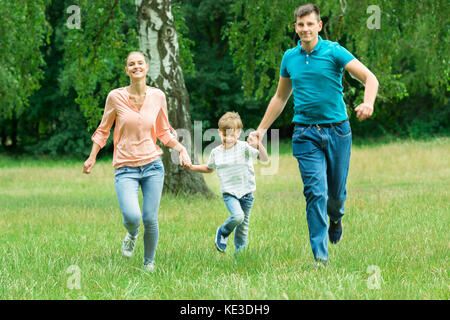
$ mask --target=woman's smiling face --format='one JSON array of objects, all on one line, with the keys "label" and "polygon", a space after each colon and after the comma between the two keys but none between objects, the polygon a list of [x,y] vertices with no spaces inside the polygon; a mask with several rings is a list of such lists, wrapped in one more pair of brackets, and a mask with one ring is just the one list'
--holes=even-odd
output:
[{"label": "woman's smiling face", "polygon": [[132,53],[128,56],[127,60],[127,64],[125,68],[125,69],[131,80],[136,80],[140,79],[145,78],[149,68],[149,66],[146,62],[145,57],[140,53]]}]

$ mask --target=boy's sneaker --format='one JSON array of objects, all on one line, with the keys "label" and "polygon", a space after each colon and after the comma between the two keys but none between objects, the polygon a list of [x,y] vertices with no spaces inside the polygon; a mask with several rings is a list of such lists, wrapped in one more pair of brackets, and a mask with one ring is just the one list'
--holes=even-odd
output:
[{"label": "boy's sneaker", "polygon": [[123,242],[122,247],[122,255],[126,258],[131,258],[133,254],[137,238],[137,235],[136,237],[132,237],[127,231],[127,233]]},{"label": "boy's sneaker", "polygon": [[336,244],[339,242],[342,236],[343,231],[342,222],[340,221],[334,221],[330,220],[330,225],[328,231],[329,239],[331,243]]},{"label": "boy's sneaker", "polygon": [[155,267],[154,263],[150,263],[145,265],[144,266],[144,271],[152,273],[155,271]]},{"label": "boy's sneaker", "polygon": [[313,267],[320,268],[324,267],[328,267],[329,263],[327,259],[322,259],[318,258],[317,260],[316,258],[313,264]]},{"label": "boy's sneaker", "polygon": [[226,237],[224,237],[221,231],[221,227],[219,226],[216,232],[215,245],[218,251],[221,252],[225,252],[227,246],[227,242],[228,236]]}]

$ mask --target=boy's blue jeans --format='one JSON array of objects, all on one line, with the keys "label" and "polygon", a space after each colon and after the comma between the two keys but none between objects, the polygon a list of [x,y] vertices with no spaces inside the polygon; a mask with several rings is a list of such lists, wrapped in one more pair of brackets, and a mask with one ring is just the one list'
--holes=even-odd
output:
[{"label": "boy's blue jeans", "polygon": [[350,123],[346,121],[339,125],[329,127],[303,126],[295,126],[292,139],[293,153],[298,162],[304,188],[303,192],[306,199],[306,207],[307,221],[311,246],[315,259],[328,259],[328,227],[327,214],[333,222],[341,220],[344,214],[344,204],[346,197],[346,184],[349,167],[352,141]]},{"label": "boy's blue jeans", "polygon": [[223,199],[227,208],[230,212],[230,216],[221,227],[221,230],[224,236],[228,236],[230,234],[235,230],[234,240],[235,246],[235,250],[238,251],[246,247],[249,227],[249,222],[250,212],[253,204],[254,198],[252,193],[248,193],[239,199],[231,194],[225,193],[223,195]]},{"label": "boy's blue jeans", "polygon": [[[144,166],[133,167],[127,166],[121,167],[115,170],[115,186],[118,200],[123,216],[123,223],[128,232],[133,236],[137,236],[142,216],[144,227],[144,264],[148,264],[153,262],[155,257],[159,234],[158,223],[158,212],[164,181],[164,169],[162,161],[159,157],[158,159]],[[142,214],[141,213],[138,196],[139,192],[139,188],[141,188],[143,197]]]}]

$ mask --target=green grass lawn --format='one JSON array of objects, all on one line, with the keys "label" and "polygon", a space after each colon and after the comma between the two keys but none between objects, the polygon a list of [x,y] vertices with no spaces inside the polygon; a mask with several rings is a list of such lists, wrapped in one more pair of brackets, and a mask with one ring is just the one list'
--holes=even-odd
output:
[{"label": "green grass lawn", "polygon": [[225,254],[218,253],[213,245],[216,228],[229,216],[219,193],[219,183],[216,174],[205,175],[206,182],[218,197],[209,200],[199,196],[185,196],[163,195],[159,213],[160,238],[156,258],[157,271],[152,274],[142,272],[143,245],[141,233],[133,259],[123,259],[119,251],[125,232],[113,185],[113,169],[110,161],[98,161],[91,176],[81,174],[84,158],[79,161],[14,159],[7,156],[0,160],[0,299],[397,299],[450,299],[449,264],[450,240],[449,234],[450,138],[440,138],[429,141],[402,141],[370,146],[355,145],[352,151],[343,239],[338,245],[329,244],[330,266],[324,269],[312,266],[313,258],[309,243],[301,181],[296,161],[291,155],[289,145],[283,145],[277,175],[262,175],[263,166],[256,165],[257,183],[254,207],[251,214],[248,249],[235,258],[232,238]]}]

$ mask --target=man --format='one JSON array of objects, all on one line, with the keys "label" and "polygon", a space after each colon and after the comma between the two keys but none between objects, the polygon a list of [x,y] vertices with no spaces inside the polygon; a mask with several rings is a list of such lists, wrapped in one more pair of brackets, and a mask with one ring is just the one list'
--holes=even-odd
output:
[{"label": "man", "polygon": [[[332,243],[337,243],[341,238],[343,230],[341,221],[344,214],[344,204],[346,197],[346,183],[350,159],[351,143],[351,132],[343,96],[342,77],[344,68],[365,85],[364,102],[355,108],[358,119],[362,121],[371,116],[378,88],[378,82],[374,74],[344,48],[335,42],[324,40],[318,35],[322,28],[319,8],[313,4],[305,4],[295,10],[295,30],[300,38],[297,47],[287,50],[282,59],[278,88],[271,100],[257,131],[251,133],[247,140],[262,139],[267,130],[282,112],[291,94],[294,94],[294,119],[295,127],[292,139],[293,147],[293,155],[297,158],[304,187],[304,195],[306,199],[306,212],[311,246],[315,260],[320,265],[326,265],[328,261],[328,249],[327,244],[328,236]],[[330,218],[330,223],[328,228],[327,214]]]}]

